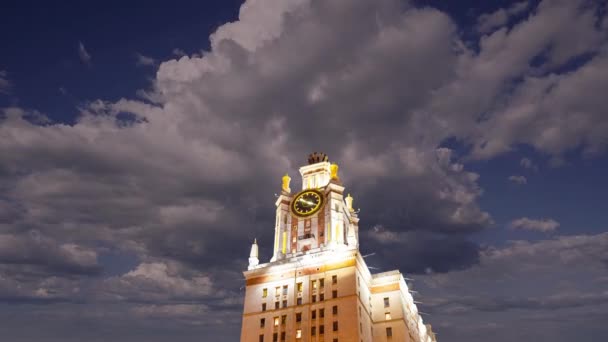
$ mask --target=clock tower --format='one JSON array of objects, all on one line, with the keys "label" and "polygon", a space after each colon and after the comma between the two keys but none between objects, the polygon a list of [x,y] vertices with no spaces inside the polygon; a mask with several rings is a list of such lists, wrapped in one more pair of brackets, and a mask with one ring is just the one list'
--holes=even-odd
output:
[{"label": "clock tower", "polygon": [[338,175],[338,165],[330,162],[327,155],[315,152],[308,156],[308,163],[299,169],[302,180],[302,190],[292,192],[289,175],[283,176],[281,192],[276,201],[276,214],[272,257],[268,263],[259,264],[257,241],[251,246],[248,271],[244,271],[246,286],[241,342],[286,342],[318,341],[347,342],[397,341],[434,342],[435,338],[429,325],[424,325],[403,276],[398,270],[372,275],[359,252],[359,220],[357,212],[353,208],[353,199],[349,194],[344,197],[345,189]]}]

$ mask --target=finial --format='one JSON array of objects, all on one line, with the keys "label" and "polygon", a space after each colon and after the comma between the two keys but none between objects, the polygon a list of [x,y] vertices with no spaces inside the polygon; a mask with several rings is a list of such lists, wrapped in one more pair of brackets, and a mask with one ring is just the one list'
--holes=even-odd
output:
[{"label": "finial", "polygon": [[334,163],[333,162],[330,166],[330,178],[332,179],[339,180],[338,174],[338,170],[339,168],[338,164]]},{"label": "finial", "polygon": [[282,190],[288,193],[290,192],[290,181],[291,179],[287,173],[282,177]]},{"label": "finial", "polygon": [[326,162],[328,161],[328,157],[325,153],[319,152],[314,152],[310,154],[308,158],[308,163],[310,164],[314,164],[322,162]]},{"label": "finial", "polygon": [[352,206],[353,202],[353,198],[349,193],[345,199],[347,206],[348,210],[351,212],[355,211],[354,210]]}]

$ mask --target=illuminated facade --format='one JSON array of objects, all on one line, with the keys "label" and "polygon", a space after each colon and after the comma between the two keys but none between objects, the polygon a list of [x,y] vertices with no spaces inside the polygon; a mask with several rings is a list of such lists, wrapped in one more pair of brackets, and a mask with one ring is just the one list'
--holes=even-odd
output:
[{"label": "illuminated facade", "polygon": [[282,191],[276,202],[275,233],[272,258],[269,263],[259,264],[257,241],[252,245],[248,270],[244,272],[246,280],[246,288],[241,336],[241,342],[370,342],[374,341],[425,342],[437,341],[429,326],[424,324],[402,275],[398,270],[376,274],[371,274],[364,260],[359,253],[358,216],[352,205],[354,199],[349,195],[344,197],[344,187],[338,178],[338,165],[329,163],[326,154],[313,153],[309,158],[309,164],[300,168],[302,179],[302,191],[292,194],[289,175],[283,177]]}]

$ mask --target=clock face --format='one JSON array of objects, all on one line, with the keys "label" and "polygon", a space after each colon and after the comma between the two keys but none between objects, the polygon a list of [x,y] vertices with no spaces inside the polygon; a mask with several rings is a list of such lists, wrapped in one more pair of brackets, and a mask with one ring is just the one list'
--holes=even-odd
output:
[{"label": "clock face", "polygon": [[323,197],[322,193],[317,190],[305,190],[297,195],[294,199],[291,204],[291,208],[293,213],[299,216],[308,216],[313,214],[317,212],[321,207],[323,203]]}]

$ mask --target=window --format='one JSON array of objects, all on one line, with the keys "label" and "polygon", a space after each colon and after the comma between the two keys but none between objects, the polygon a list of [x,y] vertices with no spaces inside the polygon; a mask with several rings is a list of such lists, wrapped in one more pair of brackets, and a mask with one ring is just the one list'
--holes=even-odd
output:
[{"label": "window", "polygon": [[266,303],[262,303],[262,311],[266,311]]},{"label": "window", "polygon": [[278,342],[278,333],[274,332],[276,333],[273,333],[273,342]]},{"label": "window", "polygon": [[334,338],[333,341],[334,342],[338,342],[338,338]]},{"label": "window", "polygon": [[287,316],[286,315],[282,315],[281,318],[281,325],[285,325],[286,324],[286,320]]},{"label": "window", "polygon": [[316,334],[316,327],[314,326],[312,327],[311,328],[311,336],[315,336]]},{"label": "window", "polygon": [[301,322],[301,320],[302,314],[300,313],[296,313],[296,322]]},{"label": "window", "polygon": [[384,299],[384,306],[385,308],[390,306],[389,299],[390,298],[386,297]]},{"label": "window", "polygon": [[324,334],[324,325],[320,325],[319,328],[319,333],[320,335]]},{"label": "window", "polygon": [[281,331],[281,341],[285,341],[286,334],[284,330],[282,333]]},{"label": "window", "polygon": [[324,295],[322,292],[319,296],[319,301],[324,301]]},{"label": "window", "polygon": [[316,280],[312,280],[312,288],[315,289],[317,288],[317,282]]},{"label": "window", "polygon": [[275,287],[275,296],[277,296],[277,298],[280,294],[280,286],[276,286],[278,287]]},{"label": "window", "polygon": [[386,329],[386,333],[387,337],[390,337],[388,338],[392,337],[392,329],[391,327],[387,327]]},{"label": "window", "polygon": [[264,328],[265,326],[265,318],[261,318],[260,321],[260,328]]},{"label": "window", "polygon": [[335,321],[333,323],[333,331],[338,331],[338,323],[339,322]]},{"label": "window", "polygon": [[332,293],[332,298],[336,298],[338,297],[337,290],[333,290]]},{"label": "window", "polygon": [[301,282],[299,283],[297,283],[297,292],[300,293],[303,291],[303,283]]},{"label": "window", "polygon": [[266,288],[263,289],[262,298],[266,298],[268,294],[268,289]]},{"label": "window", "polygon": [[297,329],[296,332],[296,338],[299,339],[302,337],[301,329]]},{"label": "window", "polygon": [[337,284],[337,275],[333,275],[332,278],[332,284]]},{"label": "window", "polygon": [[277,300],[275,303],[275,309],[279,309],[279,303]]},{"label": "window", "polygon": [[297,298],[297,305],[302,305],[302,298],[300,297],[301,298]]},{"label": "window", "polygon": [[261,334],[259,336],[259,342],[264,342],[264,336],[265,335]]},{"label": "window", "polygon": [[315,303],[316,301],[316,295],[312,295],[312,302]]},{"label": "window", "polygon": [[332,313],[333,315],[337,315],[338,313],[338,306],[336,305],[335,304],[332,308]]},{"label": "window", "polygon": [[274,317],[274,325],[276,328],[279,324],[279,317],[277,316],[278,317]]},{"label": "window", "polygon": [[362,325],[361,321],[359,325],[360,327],[360,333],[362,333]]},{"label": "window", "polygon": [[391,316],[390,312],[386,312],[385,315],[385,320],[391,320]]},{"label": "window", "polygon": [[363,315],[362,314],[362,309],[360,305],[359,307],[359,316]]},{"label": "window", "polygon": [[287,307],[287,300],[283,300],[282,303],[282,307],[285,308]]},{"label": "window", "polygon": [[288,293],[288,287],[286,284],[284,287],[283,285],[283,290],[282,294],[285,295],[289,294]]},{"label": "window", "polygon": [[324,286],[324,279],[319,279],[319,285],[322,289]]},{"label": "window", "polygon": [[316,319],[316,310],[313,310],[311,313],[311,319]]},{"label": "window", "polygon": [[319,310],[319,316],[320,318],[324,318],[324,309],[322,308],[320,309]]}]

